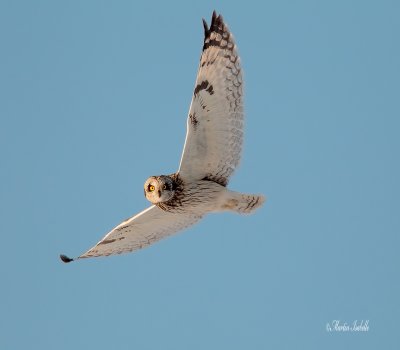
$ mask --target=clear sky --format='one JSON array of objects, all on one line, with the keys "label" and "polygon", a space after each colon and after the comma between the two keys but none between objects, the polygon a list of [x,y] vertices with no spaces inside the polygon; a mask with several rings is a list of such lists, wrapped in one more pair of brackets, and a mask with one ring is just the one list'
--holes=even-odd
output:
[{"label": "clear sky", "polygon": [[[0,232],[1,238],[0,349],[172,349],[398,349],[400,345],[399,319],[400,175],[399,157],[400,105],[400,7],[397,1],[200,1],[194,2],[162,1],[0,1]],[[213,8],[222,13],[237,40],[245,72],[246,110],[245,144],[241,165],[229,186],[238,191],[264,193],[268,198],[266,205],[252,216],[228,214],[211,215],[189,230],[136,253],[102,259],[89,259],[66,265],[59,260],[60,252],[75,256],[89,248],[120,221],[147,207],[142,185],[148,176],[174,172],[178,167],[185,134],[186,120],[203,39],[202,16],[209,21]],[[369,332],[327,332],[326,325],[334,320],[350,324],[369,320]]]}]

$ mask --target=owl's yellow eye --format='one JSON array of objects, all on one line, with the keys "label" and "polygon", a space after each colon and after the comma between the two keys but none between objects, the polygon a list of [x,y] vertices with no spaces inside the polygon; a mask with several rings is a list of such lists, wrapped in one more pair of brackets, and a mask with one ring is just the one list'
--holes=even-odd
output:
[{"label": "owl's yellow eye", "polygon": [[167,187],[164,183],[163,188],[164,191],[165,189],[166,191]]},{"label": "owl's yellow eye", "polygon": [[151,185],[149,185],[148,190],[151,192],[155,190],[155,186]]}]

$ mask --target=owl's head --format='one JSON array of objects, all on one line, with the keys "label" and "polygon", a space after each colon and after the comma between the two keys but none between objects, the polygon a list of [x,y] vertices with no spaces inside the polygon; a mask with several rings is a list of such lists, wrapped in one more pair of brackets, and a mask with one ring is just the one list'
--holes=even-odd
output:
[{"label": "owl's head", "polygon": [[152,176],[145,181],[144,188],[144,192],[145,196],[151,203],[156,204],[161,202],[165,202],[169,200],[174,196],[175,192],[175,184],[173,180],[170,176],[160,175],[162,176]]}]

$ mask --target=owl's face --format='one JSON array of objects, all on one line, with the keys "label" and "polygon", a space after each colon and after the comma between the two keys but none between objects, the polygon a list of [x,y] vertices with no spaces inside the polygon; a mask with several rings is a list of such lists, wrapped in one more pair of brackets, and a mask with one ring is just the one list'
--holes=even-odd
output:
[{"label": "owl's face", "polygon": [[153,176],[147,179],[144,185],[144,192],[145,196],[151,203],[156,204],[161,202],[165,202],[169,200],[174,196],[175,192],[175,185],[173,180],[168,176],[160,175],[162,176]]}]

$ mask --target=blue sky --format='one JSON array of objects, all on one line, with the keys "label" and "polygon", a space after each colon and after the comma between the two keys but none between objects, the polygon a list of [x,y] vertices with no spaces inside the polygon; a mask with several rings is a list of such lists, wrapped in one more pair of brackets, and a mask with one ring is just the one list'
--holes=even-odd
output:
[{"label": "blue sky", "polygon": [[[230,349],[378,349],[398,349],[400,342],[398,319],[400,313],[399,256],[400,232],[399,101],[400,61],[398,1],[276,1],[235,3],[230,1],[186,3],[176,1],[141,3],[130,1],[1,1],[0,6],[0,154],[1,158],[0,187],[1,236],[0,345],[2,349]],[[202,16],[209,21],[213,8],[222,13],[237,40],[245,72],[246,126],[243,160],[230,185],[233,190],[266,193],[269,202],[254,215],[245,217],[232,214],[210,215],[197,226],[142,251],[123,256],[88,260],[66,265],[59,261],[59,252],[74,256],[85,251],[121,220],[148,207],[141,187],[148,176],[174,172],[178,166],[185,135],[185,125],[202,43]],[[369,332],[326,332],[326,324],[335,320],[346,322],[369,320]]]}]

